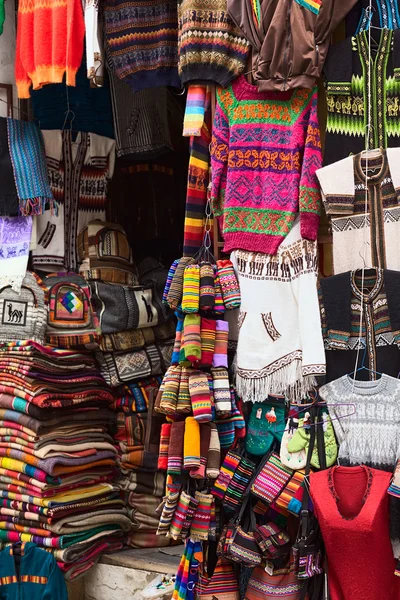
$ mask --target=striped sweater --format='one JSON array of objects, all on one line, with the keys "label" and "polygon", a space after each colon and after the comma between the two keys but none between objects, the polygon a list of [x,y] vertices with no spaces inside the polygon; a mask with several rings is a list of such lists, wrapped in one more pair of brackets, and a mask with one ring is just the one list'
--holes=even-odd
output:
[{"label": "striped sweater", "polygon": [[181,87],[177,69],[178,57],[178,38],[177,5],[175,0],[137,0],[130,2],[123,0],[106,0],[104,6],[104,29],[105,39],[112,68],[117,76],[131,86],[135,92],[148,88],[163,86]]},{"label": "striped sweater", "polygon": [[242,74],[227,90],[219,89],[217,93],[218,102],[215,115],[211,148],[212,189],[211,198],[214,215],[220,218],[225,252],[238,249],[274,254],[293,226],[296,216],[300,211],[301,237],[314,241],[317,237],[321,200],[316,172],[322,163],[320,137],[317,113],[317,90],[298,89],[286,92],[259,92],[256,87],[248,83]]},{"label": "striped sweater", "polygon": [[182,83],[201,82],[214,82],[224,87],[228,84],[243,71],[246,65],[249,52],[249,43],[228,15],[226,0],[183,0],[178,6],[179,28],[179,72]]}]

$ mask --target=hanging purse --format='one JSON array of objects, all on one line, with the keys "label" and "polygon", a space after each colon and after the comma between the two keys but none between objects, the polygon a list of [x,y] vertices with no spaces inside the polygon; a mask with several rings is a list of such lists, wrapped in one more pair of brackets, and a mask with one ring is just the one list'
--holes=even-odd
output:
[{"label": "hanging purse", "polygon": [[290,549],[291,547],[290,538],[286,531],[281,528],[275,523],[272,521],[264,525],[257,527],[254,532],[254,537],[265,559],[272,560],[279,557],[289,555]]},{"label": "hanging purse", "polygon": [[219,558],[212,575],[208,577],[205,565],[203,573],[199,574],[198,582],[196,588],[196,600],[239,600],[239,589],[236,576],[232,564],[223,558]]},{"label": "hanging purse", "polygon": [[[293,552],[297,561],[298,569],[298,577],[302,584],[302,594],[301,599],[308,597],[310,600],[319,598],[320,590],[322,590],[323,582],[324,578],[322,565],[324,555],[322,538],[317,521],[314,515],[308,511],[309,497],[308,485],[305,485],[303,495],[298,536],[293,547]],[[310,427],[310,442],[308,450],[305,477],[307,484],[310,471],[311,459],[315,443],[315,439],[317,436],[317,445],[320,451],[320,459],[322,468],[326,468],[326,464],[325,455],[322,451],[323,435],[319,434],[317,426]],[[319,409],[315,407],[310,410],[312,421],[315,423]]]},{"label": "hanging purse", "polygon": [[251,493],[265,502],[272,503],[280,494],[292,476],[294,471],[283,465],[282,464],[277,453],[272,453],[265,461],[260,468],[251,486]]},{"label": "hanging purse", "polygon": [[242,458],[232,478],[228,484],[222,505],[225,510],[232,511],[236,511],[243,501],[248,485],[253,477],[256,466],[254,462],[247,458]]},{"label": "hanging purse", "polygon": [[295,559],[292,552],[289,562],[284,568],[274,569],[272,565],[268,567],[268,571],[262,567],[258,567],[254,569],[246,590],[245,600],[280,600],[284,597],[293,600],[300,600],[301,594],[302,582],[298,580]]},{"label": "hanging purse", "polygon": [[[262,560],[262,555],[259,547],[256,541],[254,532],[256,528],[256,524],[255,515],[249,502],[250,498],[247,494],[247,498],[243,501],[241,509],[238,516],[233,523],[231,522],[224,530],[222,543],[217,550],[218,555],[222,556],[228,560],[239,563],[247,567],[253,568],[261,564]],[[242,527],[241,522],[247,509],[247,514],[245,519],[245,523]]]}]

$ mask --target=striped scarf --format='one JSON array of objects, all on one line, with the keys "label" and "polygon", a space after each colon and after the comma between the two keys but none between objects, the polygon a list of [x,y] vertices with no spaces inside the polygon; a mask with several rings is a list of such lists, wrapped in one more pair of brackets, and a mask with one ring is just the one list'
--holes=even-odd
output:
[{"label": "striped scarf", "polygon": [[52,211],[57,212],[58,207],[51,192],[48,177],[43,138],[41,132],[35,123],[7,118],[7,125],[10,154],[19,201],[20,213],[25,216],[42,214],[49,205]]}]

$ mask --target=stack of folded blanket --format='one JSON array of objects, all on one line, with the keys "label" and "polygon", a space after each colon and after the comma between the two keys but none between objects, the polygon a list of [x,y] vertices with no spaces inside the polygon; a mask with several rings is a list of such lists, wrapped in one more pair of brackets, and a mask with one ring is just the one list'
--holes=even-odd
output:
[{"label": "stack of folded blanket", "polygon": [[150,547],[165,546],[170,544],[170,540],[156,535],[159,520],[159,516],[156,511],[162,501],[165,488],[165,474],[157,471],[160,433],[163,419],[153,413],[152,406],[161,382],[162,377],[154,377],[130,383],[121,387],[118,391],[118,397],[114,404],[117,418],[117,430],[114,436],[114,441],[118,454],[118,462],[120,469],[121,477],[118,482],[132,524],[132,528],[127,539],[128,546],[136,547]]},{"label": "stack of folded blanket", "polygon": [[73,579],[85,572],[95,563],[101,553],[121,549],[126,535],[131,528],[125,505],[115,484],[116,452],[112,435],[116,429],[115,414],[109,409],[116,398],[101,376],[95,359],[90,353],[52,347],[33,342],[10,342],[0,347],[0,541],[5,544],[20,540],[33,542],[53,553],[60,567],[69,579]]}]

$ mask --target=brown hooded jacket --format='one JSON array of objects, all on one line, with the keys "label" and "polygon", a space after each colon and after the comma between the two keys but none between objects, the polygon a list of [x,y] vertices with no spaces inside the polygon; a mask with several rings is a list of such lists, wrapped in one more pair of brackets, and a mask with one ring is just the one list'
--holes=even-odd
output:
[{"label": "brown hooded jacket", "polygon": [[252,0],[227,0],[229,14],[252,46],[252,71],[254,80],[260,91],[282,91],[299,87],[312,88],[321,73],[328,49],[332,32],[357,2],[357,0],[260,0],[261,16],[261,25],[257,26],[253,15]]}]

